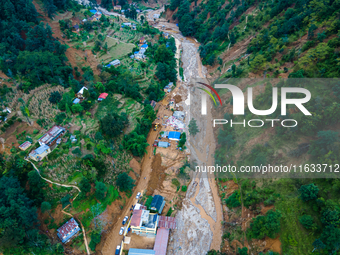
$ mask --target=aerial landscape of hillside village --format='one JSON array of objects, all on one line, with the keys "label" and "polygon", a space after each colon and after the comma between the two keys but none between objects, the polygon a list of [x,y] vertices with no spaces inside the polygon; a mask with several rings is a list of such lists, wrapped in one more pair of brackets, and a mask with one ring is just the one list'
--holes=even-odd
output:
[{"label": "aerial landscape of hillside village", "polygon": [[[0,255],[20,254],[177,255],[261,254],[265,255],[340,254],[340,80],[340,0],[109,0],[0,0]],[[225,175],[216,173],[217,169],[229,169]]]}]

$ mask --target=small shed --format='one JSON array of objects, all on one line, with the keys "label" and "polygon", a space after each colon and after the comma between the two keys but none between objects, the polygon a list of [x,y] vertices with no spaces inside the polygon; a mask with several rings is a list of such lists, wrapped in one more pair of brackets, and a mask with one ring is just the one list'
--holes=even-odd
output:
[{"label": "small shed", "polygon": [[73,31],[77,33],[79,32],[79,25],[77,24],[73,26]]},{"label": "small shed", "polygon": [[178,141],[180,140],[181,133],[176,131],[170,131],[168,137],[169,140],[173,140]]},{"label": "small shed", "polygon": [[144,44],[146,42],[145,37],[141,37],[139,41],[140,44]]},{"label": "small shed", "polygon": [[103,101],[101,100],[107,99],[105,98],[109,95],[107,93],[103,93],[99,95],[101,96],[98,97],[98,101]]},{"label": "small shed", "polygon": [[31,146],[32,143],[28,141],[26,141],[20,145],[19,148],[20,149],[24,151]]},{"label": "small shed", "polygon": [[112,66],[110,65],[114,66],[118,66],[122,63],[117,59],[112,61],[111,61],[108,66]]},{"label": "small shed", "polygon": [[151,100],[150,104],[154,109],[156,105],[156,102],[153,100]]},{"label": "small shed", "polygon": [[170,147],[170,143],[168,142],[167,142],[162,141],[158,142],[158,147],[160,147],[165,148]]},{"label": "small shed", "polygon": [[73,100],[73,104],[77,104],[81,101],[79,100],[81,99],[77,98]]}]

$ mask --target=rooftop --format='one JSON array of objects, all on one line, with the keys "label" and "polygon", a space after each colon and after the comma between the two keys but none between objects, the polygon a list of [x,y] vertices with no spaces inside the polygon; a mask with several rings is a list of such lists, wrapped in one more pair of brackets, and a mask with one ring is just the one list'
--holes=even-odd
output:
[{"label": "rooftop", "polygon": [[77,94],[81,94],[81,96],[84,92],[84,89],[89,90],[85,87],[82,87],[78,92]]},{"label": "rooftop", "polygon": [[129,255],[154,255],[156,254],[154,250],[146,249],[142,249],[130,248],[128,254]]},{"label": "rooftop", "polygon": [[152,210],[157,210],[160,214],[163,208],[165,203],[164,202],[164,197],[163,197],[159,195],[155,195],[153,198],[153,199],[150,206]]},{"label": "rooftop", "polygon": [[162,228],[171,229],[175,229],[176,227],[176,219],[174,217],[160,216],[159,215],[158,227]]},{"label": "rooftop", "polygon": [[29,147],[31,146],[31,142],[27,141],[23,143],[18,147],[22,150],[25,150]]},{"label": "rooftop", "polygon": [[50,146],[43,144],[45,145],[42,145],[36,149],[31,152],[30,154],[37,154],[37,155],[41,154],[50,148],[48,147]]},{"label": "rooftop", "polygon": [[138,210],[134,210],[133,213],[132,218],[131,216],[131,221],[130,225],[133,227],[139,227],[141,222],[141,218],[143,210],[136,209]]},{"label": "rooftop", "polygon": [[170,139],[177,140],[181,139],[180,138],[181,133],[179,132],[174,131],[170,131],[168,137]]},{"label": "rooftop", "polygon": [[60,126],[54,126],[50,129],[38,140],[40,144],[44,144],[48,145],[54,141],[55,139],[55,138],[59,137],[59,135],[65,131],[65,128],[64,128]]},{"label": "rooftop", "polygon": [[108,93],[104,93],[100,94],[101,95],[97,98],[102,99],[106,99],[106,98],[108,95]]},{"label": "rooftop", "polygon": [[78,223],[73,219],[75,218],[72,218],[68,221],[62,226],[57,230],[59,238],[61,239],[63,243],[64,243],[70,239],[73,236],[80,230]]},{"label": "rooftop", "polygon": [[169,236],[169,229],[161,228],[160,227],[157,231],[154,248],[152,249],[155,251],[155,255],[166,255],[167,248]]}]

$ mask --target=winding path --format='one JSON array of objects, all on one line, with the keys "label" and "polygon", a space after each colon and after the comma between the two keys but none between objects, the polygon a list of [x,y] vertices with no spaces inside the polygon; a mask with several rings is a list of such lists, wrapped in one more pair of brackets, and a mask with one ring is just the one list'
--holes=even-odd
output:
[{"label": "winding path", "polygon": [[[70,188],[74,188],[78,190],[79,192],[72,200],[72,202],[77,198],[81,191],[77,186],[73,185],[62,184],[54,182],[41,176],[40,171],[35,165],[35,164],[30,161],[29,159],[25,158],[26,161],[30,162],[41,178],[47,182],[60,186]],[[78,220],[81,226],[83,234],[84,241],[86,249],[88,255],[90,255],[89,249],[86,237],[86,233],[82,223]],[[75,217],[73,215],[65,211],[65,209],[69,207],[70,205],[69,203],[61,212],[71,217]]]}]

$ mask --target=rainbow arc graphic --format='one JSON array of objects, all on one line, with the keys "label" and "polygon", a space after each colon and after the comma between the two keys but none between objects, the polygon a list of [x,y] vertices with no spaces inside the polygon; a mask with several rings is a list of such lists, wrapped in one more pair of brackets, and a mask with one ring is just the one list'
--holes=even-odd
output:
[{"label": "rainbow arc graphic", "polygon": [[[197,82],[200,84],[205,86],[210,89],[210,90],[214,92],[214,93],[217,97],[218,98],[221,105],[222,107],[222,102],[220,97],[216,90],[211,86],[207,84],[201,82]],[[202,88],[198,88],[200,87],[197,88],[205,92],[211,97],[214,102],[215,106],[217,106],[217,103],[214,97],[210,91],[206,89]]]}]

